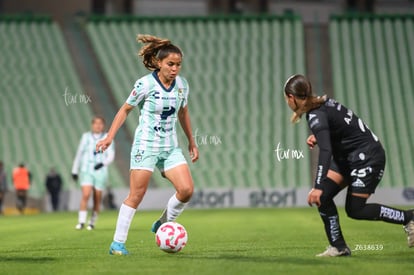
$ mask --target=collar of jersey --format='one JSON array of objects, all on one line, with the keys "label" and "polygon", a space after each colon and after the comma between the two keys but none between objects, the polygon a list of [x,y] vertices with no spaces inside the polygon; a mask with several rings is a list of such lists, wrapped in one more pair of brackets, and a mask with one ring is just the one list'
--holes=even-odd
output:
[{"label": "collar of jersey", "polygon": [[175,78],[172,83],[168,89],[163,85],[159,78],[157,74],[159,70],[154,70],[152,74],[153,76],[159,84],[166,92],[170,92],[174,87],[176,82]]}]

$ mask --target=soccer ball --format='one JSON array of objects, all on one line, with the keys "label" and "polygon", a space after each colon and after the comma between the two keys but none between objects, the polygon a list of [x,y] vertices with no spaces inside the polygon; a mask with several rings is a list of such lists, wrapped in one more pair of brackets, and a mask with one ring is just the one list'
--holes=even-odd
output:
[{"label": "soccer ball", "polygon": [[175,222],[166,222],[160,226],[156,233],[156,243],[159,248],[163,251],[169,253],[175,253],[181,251],[186,245],[188,237],[186,230],[183,225]]}]

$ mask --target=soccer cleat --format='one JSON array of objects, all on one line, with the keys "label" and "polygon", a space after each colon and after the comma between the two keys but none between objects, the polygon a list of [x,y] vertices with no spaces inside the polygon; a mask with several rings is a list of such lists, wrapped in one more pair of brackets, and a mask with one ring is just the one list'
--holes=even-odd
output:
[{"label": "soccer cleat", "polygon": [[414,246],[414,220],[411,220],[409,223],[404,226],[403,227],[405,231],[407,234],[407,239],[408,247],[410,247],[410,248]]},{"label": "soccer cleat", "polygon": [[351,256],[351,252],[349,248],[347,247],[341,250],[338,250],[338,248],[332,246],[328,246],[326,250],[322,253],[315,255],[318,257],[330,257],[347,256]]},{"label": "soccer cleat", "polygon": [[94,225],[90,224],[87,226],[87,230],[91,231],[91,230],[95,229]]},{"label": "soccer cleat", "polygon": [[82,223],[80,223],[76,225],[75,229],[80,230],[84,229],[84,224]]},{"label": "soccer cleat", "polygon": [[120,243],[115,241],[114,240],[111,244],[109,252],[110,255],[128,255],[129,253],[126,249],[124,243]]},{"label": "soccer cleat", "polygon": [[151,229],[151,232],[156,233],[159,228],[162,224],[160,220],[158,220],[154,222]]}]

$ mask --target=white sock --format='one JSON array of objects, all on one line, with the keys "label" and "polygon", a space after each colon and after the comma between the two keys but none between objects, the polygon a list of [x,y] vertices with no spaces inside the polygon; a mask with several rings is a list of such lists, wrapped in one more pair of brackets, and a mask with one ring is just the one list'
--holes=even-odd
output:
[{"label": "white sock", "polygon": [[89,224],[94,226],[98,218],[98,212],[95,211],[94,210],[90,219]]},{"label": "white sock", "polygon": [[85,224],[87,219],[87,211],[85,210],[80,210],[78,213],[78,222],[81,224]]},{"label": "white sock", "polygon": [[116,228],[114,236],[114,241],[122,243],[126,242],[129,229],[130,226],[133,218],[136,211],[137,210],[128,206],[123,203],[120,208],[116,226]]},{"label": "white sock", "polygon": [[187,203],[180,202],[177,198],[175,193],[169,200],[167,205],[166,218],[167,222],[174,221],[175,221],[178,216],[182,213]]}]

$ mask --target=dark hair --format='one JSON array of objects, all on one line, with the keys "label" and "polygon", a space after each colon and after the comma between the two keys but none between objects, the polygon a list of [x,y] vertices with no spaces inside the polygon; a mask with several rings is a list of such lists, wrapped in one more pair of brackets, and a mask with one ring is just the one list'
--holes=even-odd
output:
[{"label": "dark hair", "polygon": [[311,83],[309,81],[304,75],[297,74],[290,77],[286,82],[284,87],[284,91],[285,95],[292,95],[298,100],[296,101],[295,99],[296,107],[292,116],[291,121],[294,123],[298,122],[303,114],[322,105],[327,99],[326,95],[321,97],[313,95]]},{"label": "dark hair", "polygon": [[289,94],[293,95],[298,98],[303,99],[307,97],[312,96],[312,88],[311,84],[305,77],[305,76],[298,74],[292,76],[287,80],[285,84],[284,89],[285,94]]},{"label": "dark hair", "polygon": [[137,37],[137,41],[146,44],[138,51],[138,56],[143,57],[143,63],[146,68],[152,71],[158,69],[157,61],[165,59],[169,54],[174,53],[179,54],[182,58],[183,54],[180,48],[172,44],[170,40],[166,39],[159,38],[155,36],[149,35],[143,35],[139,34]]},{"label": "dark hair", "polygon": [[104,125],[105,123],[106,125],[106,122],[103,116],[102,116],[97,115],[93,117],[91,123],[94,123],[97,119],[102,121]]}]

